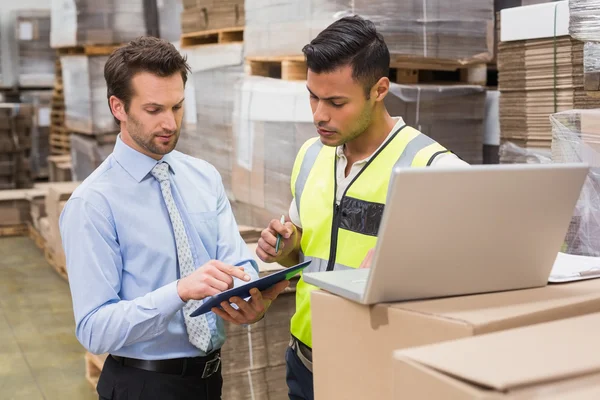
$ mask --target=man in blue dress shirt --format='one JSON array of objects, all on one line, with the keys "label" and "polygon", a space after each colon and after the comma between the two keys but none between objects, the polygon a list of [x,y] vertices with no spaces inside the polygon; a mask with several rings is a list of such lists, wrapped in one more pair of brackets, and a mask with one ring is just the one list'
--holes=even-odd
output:
[{"label": "man in blue dress shirt", "polygon": [[222,386],[220,351],[225,339],[223,320],[238,324],[250,324],[262,318],[270,304],[289,283],[284,281],[263,292],[253,289],[251,300],[232,298],[235,308],[226,302],[212,312],[195,318],[188,317],[202,299],[257,277],[256,263],[246,261],[252,257],[240,235],[219,174],[210,164],[175,151],[183,115],[184,88],[189,68],[186,61],[172,45],[159,39],[144,36],[113,52],[105,66],[108,102],[112,113],[121,130],[113,153],[76,189],[61,214],[60,227],[73,301],[77,338],[87,350],[95,354],[110,353],[104,366],[97,389],[101,399],[220,399]]}]

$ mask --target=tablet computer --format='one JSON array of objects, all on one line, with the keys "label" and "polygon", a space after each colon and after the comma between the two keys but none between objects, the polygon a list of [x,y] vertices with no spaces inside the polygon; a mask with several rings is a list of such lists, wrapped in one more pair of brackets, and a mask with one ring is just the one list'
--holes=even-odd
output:
[{"label": "tablet computer", "polygon": [[210,312],[213,307],[220,307],[220,302],[227,301],[233,297],[239,297],[243,299],[250,297],[250,290],[256,288],[261,291],[265,290],[279,282],[284,280],[288,280],[299,273],[310,264],[310,260],[299,264],[247,283],[243,285],[229,289],[214,296],[210,296],[204,299],[201,306],[191,313],[190,316],[195,317]]}]

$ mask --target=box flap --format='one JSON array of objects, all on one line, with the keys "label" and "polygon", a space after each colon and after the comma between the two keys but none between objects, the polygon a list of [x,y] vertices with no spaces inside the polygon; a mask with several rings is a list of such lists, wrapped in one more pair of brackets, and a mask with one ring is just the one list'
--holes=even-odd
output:
[{"label": "box flap", "polygon": [[[509,291],[468,296],[463,296],[433,300],[412,302],[394,303],[390,307],[462,322],[474,326],[476,331],[480,333],[493,329],[497,324],[508,325],[515,324],[525,318],[530,318],[550,312],[555,313],[560,313],[562,309],[571,309],[575,306],[600,299],[600,280],[591,280],[563,285],[553,285],[534,289]],[[571,311],[569,316],[575,315]],[[518,323],[520,327],[524,323]]]},{"label": "box flap", "polygon": [[600,372],[600,343],[597,339],[600,335],[600,313],[588,315],[479,336],[394,352],[394,359],[406,358],[450,376],[476,385],[501,391],[522,388]]},{"label": "box flap", "polygon": [[553,2],[505,9],[501,10],[500,25],[501,23],[500,38],[501,42],[544,38],[548,38],[569,35],[569,20],[570,14],[567,0]]}]

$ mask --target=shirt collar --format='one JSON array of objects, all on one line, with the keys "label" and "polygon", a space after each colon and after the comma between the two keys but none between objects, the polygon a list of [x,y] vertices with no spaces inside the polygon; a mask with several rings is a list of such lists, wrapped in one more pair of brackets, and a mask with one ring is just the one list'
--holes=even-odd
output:
[{"label": "shirt collar", "polygon": [[[373,154],[374,154],[383,146],[390,140],[391,136],[405,124],[402,117],[393,117],[397,122],[388,135],[384,141],[380,146]],[[345,158],[344,149],[344,145],[336,146],[336,153],[339,158]],[[354,164],[366,163],[371,159],[373,155],[372,155],[364,159],[358,161]]]},{"label": "shirt collar", "polygon": [[[122,141],[120,133],[117,138],[113,153],[115,159],[137,182],[141,182],[151,171],[159,161],[147,156],[132,148]],[[168,163],[172,172],[174,172],[172,158],[170,154],[166,154],[160,161],[164,161]]]}]

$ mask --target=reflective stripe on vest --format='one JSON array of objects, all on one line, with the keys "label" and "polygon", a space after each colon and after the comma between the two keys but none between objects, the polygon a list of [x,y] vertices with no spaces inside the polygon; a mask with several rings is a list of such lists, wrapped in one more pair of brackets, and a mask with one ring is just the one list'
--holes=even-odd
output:
[{"label": "reflective stripe on vest", "polygon": [[[390,177],[394,166],[409,167],[426,167],[439,153],[448,151],[430,138],[412,128],[405,126],[396,132],[373,156],[348,187],[338,208],[335,201],[337,160],[335,147],[324,146],[318,139],[312,139],[303,146],[298,154],[292,173],[291,188],[295,198],[303,231],[301,242],[301,249],[305,258],[314,260],[305,272],[314,272],[355,268],[359,267],[368,250],[375,247],[377,240],[377,235],[386,200]],[[306,345],[312,348],[312,341],[310,303],[310,292],[317,288],[306,283],[301,277],[296,288],[296,311],[291,322],[291,333]]]}]

